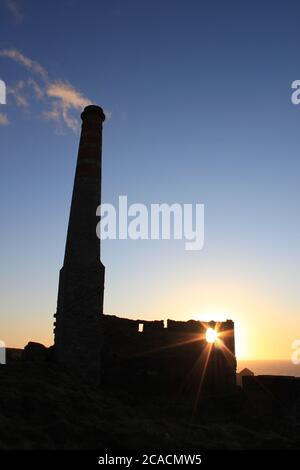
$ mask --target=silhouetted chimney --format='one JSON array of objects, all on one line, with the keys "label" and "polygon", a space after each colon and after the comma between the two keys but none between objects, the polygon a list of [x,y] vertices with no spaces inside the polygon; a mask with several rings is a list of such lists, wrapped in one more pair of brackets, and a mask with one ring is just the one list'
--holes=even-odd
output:
[{"label": "silhouetted chimney", "polygon": [[56,319],[54,332],[55,336],[55,356],[57,361],[71,368],[94,377],[99,375],[100,369],[100,322],[103,311],[104,277],[105,269],[100,260],[100,242],[96,234],[96,227],[98,220],[96,210],[101,201],[101,167],[102,145],[102,124],[105,119],[105,115],[100,107],[91,104],[85,108],[81,115],[82,125],[69,221],[65,251],[64,264],[60,272]]}]

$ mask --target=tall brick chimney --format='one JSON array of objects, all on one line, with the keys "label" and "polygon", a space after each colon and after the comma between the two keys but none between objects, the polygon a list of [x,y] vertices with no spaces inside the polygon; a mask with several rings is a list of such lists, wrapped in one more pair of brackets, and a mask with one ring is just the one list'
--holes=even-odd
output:
[{"label": "tall brick chimney", "polygon": [[105,118],[102,108],[91,104],[85,108],[81,115],[82,121],[82,126],[69,220],[63,267],[60,271],[56,318],[54,332],[55,340],[54,345],[55,357],[58,362],[79,373],[95,378],[99,376],[100,368],[100,323],[103,312],[104,277],[105,269],[100,260],[100,242],[96,234],[96,227],[97,223],[96,210],[101,201],[101,168],[102,146],[102,124]]}]

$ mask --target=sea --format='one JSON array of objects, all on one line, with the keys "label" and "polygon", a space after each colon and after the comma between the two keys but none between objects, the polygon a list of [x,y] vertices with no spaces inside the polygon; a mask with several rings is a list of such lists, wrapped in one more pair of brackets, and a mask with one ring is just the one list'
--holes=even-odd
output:
[{"label": "sea", "polygon": [[250,369],[256,375],[280,375],[300,377],[300,364],[296,365],[290,361],[286,360],[238,360],[237,371],[238,372],[245,368]]}]

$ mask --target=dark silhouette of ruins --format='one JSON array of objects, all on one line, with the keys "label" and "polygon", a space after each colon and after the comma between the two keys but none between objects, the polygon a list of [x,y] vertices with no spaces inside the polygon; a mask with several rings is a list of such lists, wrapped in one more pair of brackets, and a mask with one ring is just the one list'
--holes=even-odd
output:
[{"label": "dark silhouette of ruins", "polygon": [[[236,385],[236,364],[234,340],[234,325],[232,321],[205,323],[191,320],[187,322],[168,320],[166,325],[161,321],[132,320],[103,314],[104,276],[104,267],[100,260],[100,242],[96,234],[97,217],[96,210],[101,201],[102,124],[105,119],[103,111],[99,106],[90,105],[86,107],[82,114],[82,125],[67,236],[64,261],[60,274],[56,317],[54,332],[55,339],[54,354],[56,361],[71,369],[88,376],[100,377],[104,386],[161,391],[198,389],[217,390]],[[208,327],[217,329],[220,338],[214,343],[209,343],[206,339],[206,331]]]},{"label": "dark silhouette of ruins", "polygon": [[[234,387],[236,382],[236,364],[234,338],[234,326],[233,321],[204,323],[200,321],[191,320],[186,322],[170,320],[165,321],[155,321],[133,320],[107,315],[103,315],[102,374],[104,385],[117,388],[121,386],[145,393],[153,391],[155,394],[189,392],[220,392]],[[208,328],[216,328],[219,334],[218,340],[214,343],[207,343],[206,332]]]}]

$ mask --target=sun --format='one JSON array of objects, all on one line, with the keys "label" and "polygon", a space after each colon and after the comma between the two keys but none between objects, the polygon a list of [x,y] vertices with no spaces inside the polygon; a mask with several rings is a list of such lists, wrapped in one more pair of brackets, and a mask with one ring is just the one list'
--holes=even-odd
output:
[{"label": "sun", "polygon": [[217,331],[212,328],[208,328],[206,331],[206,341],[209,343],[215,343],[218,338],[219,335]]}]

